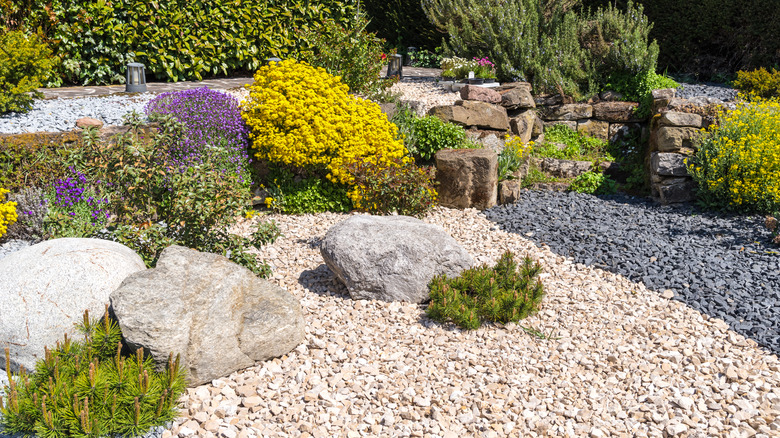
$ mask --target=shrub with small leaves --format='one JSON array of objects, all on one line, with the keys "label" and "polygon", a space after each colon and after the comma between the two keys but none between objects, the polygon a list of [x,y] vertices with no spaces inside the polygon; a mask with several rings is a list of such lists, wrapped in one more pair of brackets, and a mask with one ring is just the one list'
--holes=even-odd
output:
[{"label": "shrub with small leaves", "polygon": [[353,188],[350,193],[355,208],[373,214],[389,214],[394,213],[411,216],[421,217],[435,205],[436,197],[436,191],[434,187],[434,177],[432,169],[419,167],[413,163],[405,163],[397,158],[394,166],[379,166],[367,160],[351,164],[348,169],[354,177]]},{"label": "shrub with small leaves", "polygon": [[37,434],[42,437],[102,437],[135,436],[146,433],[149,429],[172,420],[177,417],[177,399],[185,389],[184,370],[179,363],[179,357],[169,356],[167,368],[160,372],[156,371],[152,359],[139,348],[133,356],[122,356],[121,330],[115,320],[110,319],[106,307],[106,316],[100,320],[91,320],[87,312],[78,328],[84,335],[84,342],[73,341],[67,337],[52,350],[45,349],[44,359],[38,361],[33,374],[28,374],[22,367],[16,376],[10,372],[10,349],[5,348],[6,362],[9,384],[5,388],[5,404],[0,396],[0,423],[7,433]]},{"label": "shrub with small leaves", "polygon": [[0,31],[0,114],[8,112],[26,112],[31,109],[34,98],[39,98],[43,95],[36,89],[42,87],[51,74],[55,65],[55,59],[52,55],[51,51],[36,34],[28,35],[20,31]]},{"label": "shrub with small leaves", "polygon": [[519,267],[512,252],[508,251],[503,254],[494,267],[484,265],[463,271],[458,277],[450,279],[445,276],[436,276],[429,285],[431,301],[426,312],[432,319],[442,322],[450,321],[467,330],[479,328],[483,322],[496,322],[504,324],[518,321],[537,312],[545,294],[542,283],[537,278],[542,269],[540,265],[525,257]]},{"label": "shrub with small leaves", "polygon": [[0,188],[0,239],[4,236],[8,230],[8,226],[16,222],[18,218],[16,208],[16,203],[12,201],[2,202],[5,198],[5,196],[9,191],[1,187]]},{"label": "shrub with small leaves", "polygon": [[265,200],[266,206],[274,211],[285,214],[298,214],[319,213],[328,211],[335,212],[349,212],[352,208],[352,203],[348,197],[348,185],[333,182],[316,176],[301,178],[296,178],[294,174],[286,169],[275,166],[270,172],[266,179],[266,184],[265,188],[268,194]]},{"label": "shrub with small leaves", "polygon": [[576,192],[597,195],[607,195],[616,193],[617,189],[617,183],[608,176],[600,172],[589,171],[578,176],[571,182],[569,189]]},{"label": "shrub with small leaves", "polygon": [[752,71],[738,71],[732,85],[747,95],[751,95],[763,98],[780,97],[780,71],[772,67],[771,73],[762,67]]}]

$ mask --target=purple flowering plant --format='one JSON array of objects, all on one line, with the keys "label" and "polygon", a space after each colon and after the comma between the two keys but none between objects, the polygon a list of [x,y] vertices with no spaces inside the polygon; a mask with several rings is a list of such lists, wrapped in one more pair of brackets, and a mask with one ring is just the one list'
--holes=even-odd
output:
[{"label": "purple flowering plant", "polygon": [[240,182],[248,187],[250,183],[249,170],[250,157],[248,151],[249,144],[248,135],[249,131],[241,116],[241,110],[238,100],[230,95],[204,87],[190,90],[168,92],[161,94],[147,103],[145,111],[149,117],[169,115],[184,126],[181,134],[160,159],[179,167],[182,172],[188,167],[200,165],[207,161],[215,162],[223,172],[233,172]]},{"label": "purple flowering plant", "polygon": [[96,230],[101,228],[107,223],[110,216],[108,209],[108,197],[102,196],[98,188],[102,183],[98,180],[92,185],[85,174],[71,166],[68,169],[71,175],[63,179],[57,179],[53,185],[48,195],[49,207],[45,223],[52,229],[54,236],[87,236]]}]

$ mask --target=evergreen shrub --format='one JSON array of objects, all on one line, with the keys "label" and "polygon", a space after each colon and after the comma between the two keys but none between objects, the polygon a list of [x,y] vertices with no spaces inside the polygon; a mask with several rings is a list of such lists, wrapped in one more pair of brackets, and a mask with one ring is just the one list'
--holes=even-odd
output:
[{"label": "evergreen shrub", "polygon": [[512,252],[506,251],[492,268],[486,265],[465,270],[457,277],[451,279],[444,276],[436,276],[429,285],[431,300],[426,312],[432,319],[442,322],[452,322],[461,327],[468,330],[479,328],[483,322],[496,322],[504,324],[518,321],[537,312],[545,294],[542,283],[537,278],[542,269],[540,265],[534,262],[528,257],[524,257],[519,267]]},{"label": "evergreen shrub", "polygon": [[152,427],[166,424],[177,417],[177,400],[185,389],[184,370],[179,363],[179,357],[169,356],[167,367],[161,372],[156,371],[152,359],[139,348],[133,356],[122,356],[121,331],[115,320],[109,319],[106,307],[106,316],[100,320],[90,320],[87,312],[78,328],[84,335],[84,341],[73,341],[67,337],[52,350],[46,348],[44,359],[38,361],[34,373],[29,374],[22,368],[16,376],[10,372],[10,348],[5,349],[9,385],[5,387],[6,397],[0,397],[0,423],[7,433],[35,434],[42,437],[60,438],[73,437],[137,436],[145,433]]},{"label": "evergreen shrub", "polygon": [[764,98],[780,97],[780,71],[772,67],[771,73],[762,67],[752,71],[738,71],[732,85],[747,95],[751,95]]}]

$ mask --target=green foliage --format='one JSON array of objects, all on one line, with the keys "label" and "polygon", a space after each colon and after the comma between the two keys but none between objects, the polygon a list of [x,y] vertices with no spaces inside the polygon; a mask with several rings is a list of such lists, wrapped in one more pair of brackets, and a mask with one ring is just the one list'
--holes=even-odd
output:
[{"label": "green foliage", "polygon": [[46,133],[26,134],[11,142],[0,137],[0,185],[13,192],[18,192],[28,187],[48,187],[57,179],[64,178],[68,171],[66,163],[70,155],[80,147],[82,139],[78,135],[72,132],[53,135]]},{"label": "green foliage", "polygon": [[0,114],[11,112],[26,112],[31,109],[34,98],[41,98],[42,94],[36,89],[42,87],[52,73],[55,63],[50,50],[40,39],[36,34],[28,35],[20,31],[12,31],[6,32],[0,29]]},{"label": "green foliage", "polygon": [[402,107],[396,111],[391,120],[398,128],[398,132],[410,154],[424,161],[431,160],[438,151],[444,149],[452,149],[471,148],[475,147],[474,143],[469,139],[463,127],[444,121],[434,116],[418,117],[410,108]]},{"label": "green foliage", "polygon": [[0,423],[8,433],[36,434],[42,437],[74,437],[135,436],[145,433],[152,427],[165,424],[177,417],[177,399],[185,389],[184,370],[180,365],[178,354],[175,360],[170,356],[165,370],[157,372],[150,356],[144,356],[143,349],[137,349],[135,356],[122,356],[121,331],[116,322],[108,317],[108,308],[102,321],[90,319],[85,311],[83,323],[78,326],[84,337],[84,342],[73,342],[67,337],[52,350],[46,349],[44,359],[38,361],[33,375],[22,369],[16,377],[10,373],[10,351],[6,347],[6,367],[10,382],[6,389],[6,403],[0,403]]},{"label": "green foliage", "polygon": [[627,101],[639,102],[639,106],[634,113],[635,117],[642,119],[646,118],[650,116],[652,105],[652,90],[666,88],[676,88],[680,85],[672,79],[665,75],[658,74],[651,70],[645,70],[636,74],[624,73],[617,73],[610,75],[604,89],[612,90],[622,94]]},{"label": "green foliage", "polygon": [[417,167],[413,162],[408,162],[401,159],[394,159],[394,166],[378,166],[367,160],[362,160],[349,166],[350,171],[354,177],[354,184],[359,193],[359,200],[355,204],[355,208],[374,214],[387,214],[396,213],[402,215],[421,217],[428,211],[435,206],[436,196],[433,169]]},{"label": "green foliage", "polygon": [[437,47],[433,52],[425,49],[421,49],[416,51],[411,54],[411,64],[413,67],[434,68],[439,68],[442,58],[441,52],[442,52],[441,47]]},{"label": "green foliage", "polygon": [[273,167],[267,178],[266,189],[270,195],[265,200],[267,207],[277,212],[288,214],[298,214],[319,213],[328,211],[335,212],[349,212],[352,208],[352,202],[348,195],[348,186],[315,176],[303,178],[297,177],[291,172],[283,167]]},{"label": "green foliage", "polygon": [[383,41],[365,30],[368,23],[367,17],[360,15],[354,21],[346,26],[331,19],[327,20],[319,27],[300,31],[298,35],[301,41],[307,42],[308,46],[299,51],[297,57],[298,61],[304,61],[315,67],[322,67],[331,75],[340,77],[342,82],[349,87],[350,92],[371,95],[388,87],[390,83],[379,78],[380,69],[388,62],[383,57]]},{"label": "green foliage", "polygon": [[410,46],[432,50],[440,44],[443,34],[434,28],[424,11],[420,0],[364,0],[361,4],[371,19],[368,29],[388,41],[392,46],[405,48]]},{"label": "green foliage", "polygon": [[604,195],[615,194],[617,191],[617,187],[616,182],[609,177],[600,172],[589,171],[576,177],[572,182],[569,189],[576,192],[597,195]]},{"label": "green foliage", "polygon": [[754,102],[739,102],[735,110],[723,114],[718,125],[711,125],[707,132],[698,139],[695,160],[688,161],[688,172],[699,185],[697,196],[700,202],[708,207],[737,210],[743,213],[751,212],[770,213],[780,210],[780,99],[764,100],[758,99]]},{"label": "green foliage", "polygon": [[763,98],[780,97],[780,71],[772,67],[771,73],[763,67],[753,71],[738,71],[732,85],[743,93]]},{"label": "green foliage", "polygon": [[[545,127],[544,137],[545,141],[532,149],[531,155],[540,158],[550,158],[574,160],[607,161],[614,161],[614,159],[607,151],[607,143],[601,140],[583,135],[562,124]],[[562,149],[555,143],[565,145]]]},{"label": "green foliage", "polygon": [[558,182],[558,178],[553,177],[544,173],[536,166],[531,165],[529,168],[528,174],[522,179],[521,184],[522,188],[531,188],[537,184],[551,183]]},{"label": "green foliage", "polygon": [[658,48],[654,43],[648,43],[649,24],[640,7],[636,7],[630,2],[624,12],[611,7],[597,10],[593,13],[576,13],[571,9],[578,1],[569,2],[528,0],[509,0],[505,2],[483,2],[475,0],[432,0],[424,3],[424,7],[435,25],[449,34],[451,40],[445,46],[445,53],[467,58],[487,55],[496,65],[498,77],[503,80],[522,80],[531,82],[536,92],[553,92],[572,96],[577,99],[584,98],[600,89],[608,75],[618,73],[635,73],[645,70],[654,71]]},{"label": "green foliage", "polygon": [[51,41],[54,54],[61,59],[59,74],[68,82],[80,84],[102,84],[123,81],[126,63],[133,60],[143,63],[149,73],[159,79],[172,81],[191,80],[256,70],[268,56],[289,57],[306,44],[295,31],[316,27],[330,17],[345,25],[354,17],[356,5],[349,1],[337,0],[304,1],[296,0],[244,0],[240,1],[196,0],[183,3],[177,0],[126,0],[75,2],[63,0],[24,0],[21,8],[14,7],[12,16],[19,26],[29,29],[41,29],[47,40]]},{"label": "green foliage", "polygon": [[536,278],[543,268],[526,256],[519,267],[512,252],[506,251],[493,268],[486,265],[464,270],[458,277],[450,279],[445,276],[436,276],[429,285],[431,301],[426,312],[432,319],[442,322],[450,321],[467,330],[479,328],[483,322],[496,322],[504,324],[518,321],[537,312],[545,294],[542,283]]}]

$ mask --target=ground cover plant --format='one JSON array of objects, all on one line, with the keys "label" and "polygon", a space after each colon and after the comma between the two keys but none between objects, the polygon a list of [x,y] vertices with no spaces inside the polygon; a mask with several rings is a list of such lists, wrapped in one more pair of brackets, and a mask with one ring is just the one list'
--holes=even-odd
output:
[{"label": "ground cover plant", "polygon": [[617,193],[617,183],[609,177],[609,176],[597,171],[589,171],[578,176],[571,182],[569,189],[576,192],[597,195],[607,195]]},{"label": "ground cover plant", "polygon": [[689,161],[687,169],[699,186],[697,197],[705,206],[747,212],[771,213],[780,210],[780,101],[776,99],[765,100],[758,98],[752,101],[739,101],[735,110],[724,113],[719,120],[719,124],[711,126],[698,141],[695,159]]},{"label": "ground cover plant", "polygon": [[8,433],[34,434],[48,438],[75,437],[136,436],[147,432],[152,427],[162,425],[178,417],[177,400],[185,389],[184,370],[179,364],[179,358],[170,356],[166,368],[160,372],[156,371],[150,356],[144,356],[143,349],[138,349],[135,355],[127,356],[122,354],[121,331],[116,321],[109,319],[107,307],[106,314],[101,320],[91,320],[87,311],[78,327],[84,337],[84,341],[73,341],[66,336],[52,350],[46,349],[44,359],[38,361],[34,373],[29,374],[22,368],[16,376],[10,372],[10,348],[5,349],[6,362],[9,384],[5,389],[6,397],[0,397],[0,423]]},{"label": "ground cover plant", "polygon": [[533,147],[533,142],[523,143],[520,137],[512,136],[505,142],[504,147],[497,157],[498,167],[498,182],[515,178],[513,174],[527,161],[530,149]]},{"label": "ground cover plant", "polygon": [[394,114],[390,121],[398,127],[399,135],[408,151],[417,161],[426,162],[432,160],[438,150],[449,149],[475,148],[479,146],[468,137],[464,128],[453,123],[444,121],[434,116],[426,116],[420,117],[411,109],[406,106],[401,106]]},{"label": "ground cover plant", "polygon": [[534,145],[530,152],[531,156],[539,158],[551,158],[571,160],[592,161],[614,161],[614,157],[612,157],[608,150],[608,145],[605,141],[584,135],[563,124],[557,124],[545,128],[544,133],[544,142]]},{"label": "ground cover plant", "polygon": [[455,278],[436,276],[429,285],[431,300],[426,312],[432,319],[442,322],[452,322],[464,329],[471,330],[478,328],[485,322],[496,322],[504,324],[518,321],[537,312],[544,295],[543,285],[537,278],[543,268],[526,256],[519,265],[513,253],[507,250],[493,267],[486,265],[468,269]]}]

